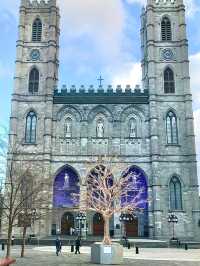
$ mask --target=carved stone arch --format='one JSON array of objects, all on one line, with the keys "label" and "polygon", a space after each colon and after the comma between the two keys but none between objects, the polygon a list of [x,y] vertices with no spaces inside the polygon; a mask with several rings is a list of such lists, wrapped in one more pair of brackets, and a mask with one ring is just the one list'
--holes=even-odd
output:
[{"label": "carved stone arch", "polygon": [[[148,187],[149,181],[148,176],[144,170],[139,166],[134,164],[132,164],[125,170],[134,169],[139,172],[143,175],[143,178],[145,178],[145,181]],[[122,174],[124,174],[123,172]]]},{"label": "carved stone arch", "polygon": [[38,114],[36,110],[32,107],[31,107],[29,108],[25,111],[23,115],[23,119],[26,119],[27,115],[31,112],[34,112],[37,118],[38,121]]},{"label": "carved stone arch", "polygon": [[80,111],[76,108],[74,106],[66,105],[64,106],[57,112],[56,116],[56,120],[60,121],[68,114],[69,114],[76,119],[77,123],[78,122],[82,121],[82,115]]},{"label": "carved stone arch", "polygon": [[68,207],[70,208],[79,206],[79,202],[74,201],[73,198],[73,194],[77,194],[76,195],[80,194],[81,179],[79,174],[77,170],[72,166],[67,164],[65,164],[57,170],[55,174],[53,176],[53,206],[57,208],[64,207]]},{"label": "carved stone arch", "polygon": [[172,17],[167,13],[165,13],[161,15],[160,18],[160,24],[166,16],[167,19],[168,18],[171,23],[172,23]]},{"label": "carved stone arch", "polygon": [[[141,138],[143,137],[143,133],[141,132],[145,131],[141,128],[143,127],[144,115],[141,111],[136,109],[132,106],[128,106],[130,107],[125,108],[121,114],[120,118],[121,122],[121,137],[130,138]],[[133,133],[130,132],[134,130],[131,130],[130,125],[131,127],[131,120],[132,120],[134,119],[136,123],[134,133],[132,132]]]},{"label": "carved stone arch", "polygon": [[60,172],[66,168],[70,168],[75,172],[79,179],[79,183],[82,184],[82,180],[80,175],[78,171],[75,169],[77,168],[75,168],[69,164],[66,164],[62,166],[57,169],[55,173],[54,173],[52,177],[54,183],[56,177]]},{"label": "carved stone arch", "polygon": [[168,188],[171,181],[172,177],[174,177],[178,178],[181,184],[182,188],[186,187],[185,186],[185,183],[181,177],[180,174],[174,173],[172,174],[170,174],[167,179],[166,186],[168,186]]},{"label": "carved stone arch", "polygon": [[98,114],[102,114],[109,122],[112,122],[113,120],[113,116],[110,110],[104,106],[103,105],[99,105],[95,107],[89,112],[88,117],[88,122],[92,122]]},{"label": "carved stone arch", "polygon": [[33,64],[30,66],[31,67],[27,69],[27,75],[28,79],[27,79],[29,82],[29,76],[32,70],[35,69],[39,72],[39,81],[41,77],[40,65],[39,67],[37,64]]},{"label": "carved stone arch", "polygon": [[140,118],[141,121],[145,121],[144,120],[145,115],[143,110],[141,108],[137,107],[131,105],[131,106],[126,107],[121,113],[120,118],[120,119],[122,122],[125,121],[126,118],[131,114],[132,114]]},{"label": "carved stone arch", "polygon": [[176,110],[177,109],[175,109],[171,107],[169,107],[165,113],[163,115],[163,120],[165,120],[167,115],[169,112],[173,112],[175,115],[178,121],[180,118]]},{"label": "carved stone arch", "polygon": [[165,71],[165,70],[169,68],[170,69],[173,71],[174,77],[175,79],[176,73],[176,68],[171,64],[166,64],[163,69],[163,74]]}]

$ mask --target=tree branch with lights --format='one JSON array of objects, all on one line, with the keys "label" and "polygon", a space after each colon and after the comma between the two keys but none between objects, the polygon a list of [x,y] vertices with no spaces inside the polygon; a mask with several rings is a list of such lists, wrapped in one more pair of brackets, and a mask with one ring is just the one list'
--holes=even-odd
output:
[{"label": "tree branch with lights", "polygon": [[122,172],[121,176],[117,178],[116,176],[114,179],[113,173],[115,173],[116,163],[113,163],[113,158],[109,158],[105,157],[106,159],[100,158],[97,163],[92,169],[89,173],[86,179],[86,184],[87,188],[82,195],[73,195],[77,205],[79,202],[79,207],[81,212],[93,211],[101,214],[104,220],[104,236],[103,243],[109,246],[112,242],[110,237],[109,226],[109,222],[114,213],[121,213],[133,215],[144,210],[145,200],[143,199],[143,195],[145,188],[142,183],[140,183],[139,175],[135,172],[130,170],[131,168],[126,169],[126,171]]}]

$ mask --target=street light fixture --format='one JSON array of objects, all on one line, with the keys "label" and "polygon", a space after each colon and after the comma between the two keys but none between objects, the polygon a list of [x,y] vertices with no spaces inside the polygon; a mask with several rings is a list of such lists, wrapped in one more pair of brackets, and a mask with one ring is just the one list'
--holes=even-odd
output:
[{"label": "street light fixture", "polygon": [[171,222],[173,229],[173,236],[171,240],[177,240],[177,238],[175,238],[175,224],[179,223],[178,222],[178,217],[176,215],[172,213],[173,214],[169,214],[168,219],[168,223],[170,224]]},{"label": "street light fixture", "polygon": [[79,226],[79,234],[81,238],[82,236],[82,221],[84,221],[85,222],[87,218],[86,219],[86,214],[81,212],[79,213],[78,214],[76,217],[77,222],[78,220]]}]

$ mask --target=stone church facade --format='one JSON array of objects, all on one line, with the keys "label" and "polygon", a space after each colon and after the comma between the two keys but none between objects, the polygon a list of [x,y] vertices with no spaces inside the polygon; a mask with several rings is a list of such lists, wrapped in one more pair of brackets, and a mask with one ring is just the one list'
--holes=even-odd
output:
[{"label": "stone church facade", "polygon": [[[125,168],[132,167],[141,174],[146,181],[148,196],[148,207],[144,215],[139,215],[134,222],[124,225],[128,233],[135,237],[148,237],[158,239],[167,239],[172,236],[171,226],[168,222],[168,215],[173,213],[179,218],[176,227],[176,236],[185,239],[200,239],[200,215],[198,185],[196,166],[195,140],[193,124],[192,97],[190,87],[188,52],[188,43],[186,35],[185,10],[182,0],[148,0],[146,7],[142,10],[141,21],[142,75],[143,89],[137,86],[133,91],[129,85],[125,88],[117,87],[115,92],[111,86],[95,88],[91,86],[87,89],[83,86],[77,89],[74,85],[69,90],[65,86],[60,90],[56,87],[58,82],[60,19],[59,10],[56,0],[38,1],[21,0],[19,30],[19,37],[17,43],[17,50],[15,84],[12,100],[12,109],[10,121],[10,144],[23,140],[16,160],[33,163],[37,169],[42,169],[38,174],[38,178],[42,178],[47,190],[43,191],[49,203],[41,207],[46,215],[35,223],[31,231],[42,236],[47,236],[58,233],[69,234],[71,229],[80,226],[76,220],[77,210],[70,200],[70,194],[74,187],[78,188],[80,193],[85,189],[87,172],[86,162],[97,160],[100,155],[116,156],[116,165],[121,165]],[[98,214],[88,213],[86,222],[81,225],[83,231],[90,235],[102,234],[101,218]],[[113,235],[118,236],[124,233],[118,215],[114,215],[110,227]],[[119,168],[117,175],[121,174],[124,169]]]}]

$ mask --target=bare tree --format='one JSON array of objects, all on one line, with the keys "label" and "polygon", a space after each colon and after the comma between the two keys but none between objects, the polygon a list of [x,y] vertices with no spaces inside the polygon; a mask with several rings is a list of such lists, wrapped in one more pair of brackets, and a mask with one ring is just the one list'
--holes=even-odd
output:
[{"label": "bare tree", "polygon": [[8,140],[8,130],[6,126],[0,125],[0,179],[1,185],[6,175],[6,160],[7,156]]},{"label": "bare tree", "polygon": [[136,212],[142,211],[145,204],[145,201],[142,196],[146,188],[140,182],[139,175],[129,169],[125,170],[120,177],[113,177],[113,173],[116,172],[116,164],[113,163],[112,158],[110,159],[106,158],[105,160],[99,160],[97,164],[89,173],[86,180],[87,188],[82,195],[74,195],[74,200],[80,204],[80,211],[83,212],[90,211],[94,211],[102,215],[104,222],[104,236],[103,243],[109,245],[111,244],[111,241],[109,229],[109,222],[114,213],[126,213],[131,215],[136,214]]},{"label": "bare tree", "polygon": [[[7,227],[7,246],[6,257],[9,257],[11,253],[11,244],[13,228],[20,225],[23,229],[23,240],[22,247],[21,256],[24,256],[24,252],[26,232],[30,224],[28,221],[30,217],[30,214],[34,208],[38,207],[39,203],[42,199],[38,196],[41,195],[40,191],[42,191],[42,183],[38,182],[37,176],[33,174],[35,167],[38,171],[39,166],[34,165],[34,167],[32,163],[25,163],[21,157],[21,161],[17,161],[17,157],[20,153],[20,145],[15,145],[15,147],[9,150],[7,169],[5,182],[3,190],[4,194],[4,199],[1,200],[1,204],[3,212],[4,222],[4,230],[5,228],[5,223]],[[25,217],[28,219],[23,224],[19,224],[20,217]]]},{"label": "bare tree", "polygon": [[22,227],[22,236],[21,253],[21,257],[24,257],[25,253],[26,238],[27,234],[27,229],[32,226],[35,222],[35,221],[40,219],[42,217],[41,210],[41,206],[47,201],[42,197],[40,196],[41,188],[42,184],[37,185],[33,183],[34,178],[31,174],[27,172],[26,176],[23,178],[21,187],[22,191],[20,193],[21,202],[22,202],[21,210],[18,216],[18,227]]}]

